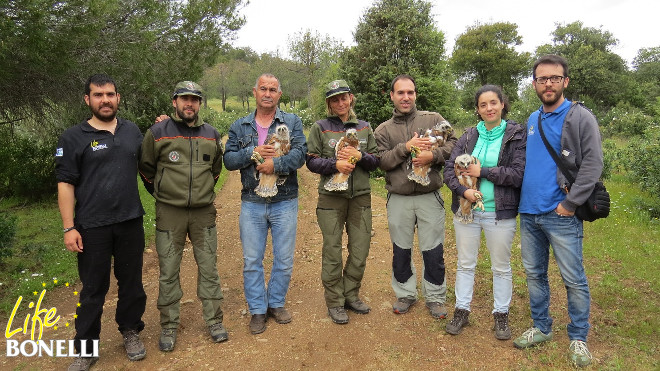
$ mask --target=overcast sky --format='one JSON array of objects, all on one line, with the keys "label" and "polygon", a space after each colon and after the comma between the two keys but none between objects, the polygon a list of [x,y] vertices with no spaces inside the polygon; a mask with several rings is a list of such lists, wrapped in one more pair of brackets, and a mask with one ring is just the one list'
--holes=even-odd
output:
[{"label": "overcast sky", "polygon": [[[658,20],[655,0],[557,0],[553,1],[515,0],[484,1],[479,0],[434,0],[432,10],[437,28],[445,34],[447,54],[451,54],[456,37],[478,21],[482,23],[505,22],[516,23],[523,40],[522,51],[533,52],[537,46],[551,42],[550,33],[556,28],[555,23],[565,24],[580,20],[585,27],[599,28],[612,33],[620,42],[612,51],[619,55],[630,64],[640,48],[660,46],[660,33],[653,30]],[[232,44],[236,47],[248,46],[259,53],[279,51],[281,56],[288,56],[287,39],[298,32],[309,29],[342,41],[346,46],[355,45],[353,34],[359,20],[367,9],[372,6],[375,0],[335,0],[329,1],[307,0],[250,0],[250,4],[240,12],[246,17],[246,23],[238,33],[237,38]]]}]

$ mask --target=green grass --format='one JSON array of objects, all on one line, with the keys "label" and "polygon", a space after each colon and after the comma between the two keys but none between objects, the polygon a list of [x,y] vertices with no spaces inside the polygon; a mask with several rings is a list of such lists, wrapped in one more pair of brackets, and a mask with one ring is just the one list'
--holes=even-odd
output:
[{"label": "green grass", "polygon": [[[660,359],[658,346],[660,307],[660,220],[650,218],[647,212],[639,209],[639,201],[644,195],[638,184],[631,183],[625,175],[615,174],[605,183],[612,197],[612,209],[608,218],[584,224],[583,256],[591,293],[590,341],[597,341],[600,345],[599,352],[600,358],[594,362],[599,369],[660,369]],[[563,368],[566,363],[567,346],[566,327],[568,320],[566,307],[555,305],[551,306],[551,314],[554,318],[555,341],[539,348],[524,351],[527,358],[542,367]],[[520,255],[520,237],[519,228],[513,243],[512,262],[514,291],[510,318],[515,338],[531,325],[525,274]],[[476,270],[474,296],[487,296],[489,302],[492,295],[492,274],[483,236]],[[444,186],[441,190],[447,212],[446,223],[446,260],[449,254],[455,254],[453,223],[450,208],[451,200],[448,188]],[[554,257],[550,257],[549,272],[552,294],[551,304],[561,299],[565,301],[566,294]],[[382,178],[371,179],[372,193],[383,197],[387,195]],[[448,266],[448,302],[453,302],[453,290],[455,266]]]},{"label": "green grass", "polygon": [[[56,196],[40,202],[28,204],[18,199],[6,199],[0,200],[0,211],[5,211],[17,217],[17,228],[13,250],[13,256],[5,259],[4,264],[0,265],[0,317],[5,318],[9,316],[18,296],[31,297],[35,291],[39,292],[44,288],[48,290],[70,283],[75,283],[78,279],[76,255],[64,248],[61,221]],[[144,218],[144,224],[146,247],[153,245],[155,229],[155,199],[139,184],[140,196],[145,213]],[[224,168],[215,187],[216,192],[221,189],[229,173]]]},{"label": "green grass", "polygon": [[0,209],[16,216],[17,220],[16,234],[13,247],[13,255],[5,260],[0,270],[0,312],[6,317],[11,311],[19,295],[31,296],[34,291],[40,292],[43,288],[49,289],[74,281],[77,277],[77,272],[75,255],[67,251],[63,245],[61,220],[58,211],[56,197],[36,203],[27,204],[18,199],[7,199],[0,201]]}]

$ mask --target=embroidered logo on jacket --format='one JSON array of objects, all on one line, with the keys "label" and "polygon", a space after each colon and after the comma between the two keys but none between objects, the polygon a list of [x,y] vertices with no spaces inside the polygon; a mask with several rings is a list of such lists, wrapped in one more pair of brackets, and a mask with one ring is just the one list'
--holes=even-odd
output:
[{"label": "embroidered logo on jacket", "polygon": [[63,148],[57,148],[56,151],[55,157],[63,157]]},{"label": "embroidered logo on jacket", "polygon": [[91,142],[90,145],[93,151],[95,151],[108,148],[107,144],[100,144],[95,140]]},{"label": "embroidered logo on jacket", "polygon": [[332,148],[335,148],[338,141],[338,140],[333,138],[328,141],[328,145]]},{"label": "embroidered logo on jacket", "polygon": [[168,156],[171,162],[177,162],[180,158],[180,156],[178,152],[176,151],[171,151]]}]

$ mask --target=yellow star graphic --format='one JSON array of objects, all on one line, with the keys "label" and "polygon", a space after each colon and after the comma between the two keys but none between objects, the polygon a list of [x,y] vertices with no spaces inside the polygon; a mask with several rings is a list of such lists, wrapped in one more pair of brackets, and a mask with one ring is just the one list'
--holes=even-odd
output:
[{"label": "yellow star graphic", "polygon": [[54,330],[57,330],[58,328],[58,326],[54,326]]},{"label": "yellow star graphic", "polygon": [[46,285],[46,284],[44,281],[42,284],[42,287],[45,287]]},{"label": "yellow star graphic", "polygon": [[69,287],[69,283],[67,281],[65,284],[66,287]]},{"label": "yellow star graphic", "polygon": [[69,323],[67,321],[65,325],[67,327],[69,327]]},{"label": "yellow star graphic", "polygon": [[54,284],[57,284],[58,282],[57,278],[56,280],[55,278],[53,281]]},{"label": "yellow star graphic", "polygon": [[78,293],[79,292],[75,291],[73,292],[74,296],[78,294]]},{"label": "yellow star graphic", "polygon": [[33,294],[34,295],[36,296],[38,293],[37,291],[34,291]]},{"label": "yellow star graphic", "polygon": [[81,304],[79,301],[77,304],[77,307],[80,307],[81,305]]},{"label": "yellow star graphic", "polygon": [[73,318],[74,316],[74,319],[77,319],[78,315],[76,314],[74,314]]}]

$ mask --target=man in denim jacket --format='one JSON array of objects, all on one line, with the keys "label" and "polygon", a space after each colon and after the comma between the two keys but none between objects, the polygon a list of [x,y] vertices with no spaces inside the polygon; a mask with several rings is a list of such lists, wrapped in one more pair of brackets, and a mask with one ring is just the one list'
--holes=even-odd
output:
[{"label": "man in denim jacket", "polygon": [[[297,169],[304,165],[307,148],[301,119],[295,115],[281,111],[278,107],[278,102],[282,92],[279,80],[271,74],[263,74],[258,78],[253,90],[257,108],[255,112],[234,122],[230,128],[224,156],[225,165],[228,170],[240,169],[242,185],[241,208],[239,223],[244,262],[244,291],[251,315],[249,327],[252,334],[262,333],[266,328],[267,315],[273,317],[277,323],[283,324],[291,322],[291,316],[284,307],[285,299],[292,273],[297,224],[298,194]],[[288,127],[290,138],[290,150],[277,158],[274,146],[265,144],[266,139],[282,124]],[[268,197],[263,197],[254,192],[259,183],[259,176],[277,174],[279,177],[276,195]],[[267,288],[265,284],[263,262],[269,228],[271,228],[273,251],[273,265]],[[252,159],[254,154],[259,154],[264,161],[258,165]]]}]

